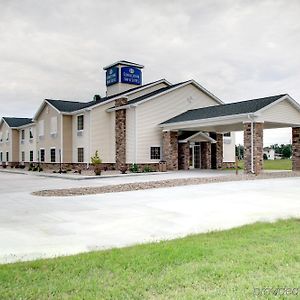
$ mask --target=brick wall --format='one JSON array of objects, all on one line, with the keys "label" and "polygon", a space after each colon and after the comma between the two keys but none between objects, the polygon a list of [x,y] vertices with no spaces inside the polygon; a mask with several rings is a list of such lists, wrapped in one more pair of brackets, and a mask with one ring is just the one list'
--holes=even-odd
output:
[{"label": "brick wall", "polygon": [[292,128],[292,170],[295,171],[300,171],[300,127],[296,127]]},{"label": "brick wall", "polygon": [[189,168],[189,161],[190,151],[190,147],[189,143],[179,143],[178,146],[178,168],[184,170],[188,170]]},{"label": "brick wall", "polygon": [[209,142],[201,142],[201,168],[204,169],[211,169],[211,143]]},{"label": "brick wall", "polygon": [[[254,172],[255,174],[259,174],[263,169],[263,123],[253,123],[253,166]],[[251,123],[249,122],[244,124],[244,169],[246,173],[251,173]]]},{"label": "brick wall", "polygon": [[178,134],[177,132],[169,131],[163,131],[163,160],[165,160],[167,165],[167,170],[178,170]]}]

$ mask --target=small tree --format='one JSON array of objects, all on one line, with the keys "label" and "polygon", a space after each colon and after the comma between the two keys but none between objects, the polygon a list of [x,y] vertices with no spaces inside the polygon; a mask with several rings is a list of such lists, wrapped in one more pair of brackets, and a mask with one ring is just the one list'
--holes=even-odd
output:
[{"label": "small tree", "polygon": [[91,158],[91,162],[94,167],[95,176],[96,175],[101,175],[101,165],[102,161],[100,157],[99,158],[98,150],[96,150],[95,154]]}]

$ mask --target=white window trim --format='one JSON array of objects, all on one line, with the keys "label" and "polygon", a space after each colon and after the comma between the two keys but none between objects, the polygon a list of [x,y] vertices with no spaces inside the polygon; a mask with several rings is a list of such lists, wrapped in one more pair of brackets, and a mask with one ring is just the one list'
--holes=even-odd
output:
[{"label": "white window trim", "polygon": [[[79,114],[81,115],[77,115],[76,118],[76,128],[77,132],[83,132],[84,131],[85,123],[85,115],[83,114]],[[78,117],[80,117],[83,116],[83,129],[78,129]]]},{"label": "white window trim", "polygon": [[[45,124],[44,120],[40,120],[38,123],[39,135],[39,137],[43,137],[45,134]],[[41,129],[40,131],[41,127],[41,124],[43,124],[42,129],[43,127],[43,131],[41,134]]]},{"label": "white window trim", "polygon": [[[46,153],[45,148],[40,148],[39,151],[38,157],[39,156],[38,158],[39,162],[46,162]],[[41,150],[44,150],[44,161],[41,160]]]},{"label": "white window trim", "polygon": [[[162,157],[162,149],[161,145],[151,145],[150,148],[150,160],[153,161],[160,161]],[[151,156],[151,148],[160,148],[160,158],[158,159],[153,158],[152,160]]]},{"label": "white window trim", "polygon": [[[56,115],[55,117],[51,117],[50,122],[50,134],[53,135],[57,135],[58,129],[58,119]],[[55,129],[52,128],[52,125],[55,125],[53,124],[52,123],[54,119],[56,123]]]},{"label": "white window trim", "polygon": [[[51,147],[50,150],[50,163],[57,163],[57,154],[56,147]],[[52,162],[51,155],[51,150],[55,150],[55,160],[56,161]]]}]

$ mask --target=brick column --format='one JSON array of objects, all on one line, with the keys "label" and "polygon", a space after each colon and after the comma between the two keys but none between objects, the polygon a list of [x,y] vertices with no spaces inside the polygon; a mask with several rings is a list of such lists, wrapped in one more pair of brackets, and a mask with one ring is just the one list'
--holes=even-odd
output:
[{"label": "brick column", "polygon": [[292,170],[295,171],[300,171],[300,127],[293,127],[292,130]]},{"label": "brick column", "polygon": [[167,170],[178,170],[178,133],[173,131],[163,131],[163,158],[166,162],[167,168]]},{"label": "brick column", "polygon": [[[119,169],[124,166],[126,165],[126,109],[120,109],[115,111],[115,150],[116,168]],[[115,107],[120,107],[118,106],[126,105],[128,101],[127,98],[123,97],[124,98],[120,98],[115,101]]]},{"label": "brick column", "polygon": [[[263,169],[263,123],[255,123],[254,121],[253,126],[253,166],[254,172],[257,176]],[[251,124],[250,122],[248,123],[244,123],[244,171],[247,173],[251,173],[251,138],[252,140],[251,133]]]},{"label": "brick column", "polygon": [[216,165],[217,169],[222,169],[223,163],[223,134],[216,134]]},{"label": "brick column", "polygon": [[211,143],[209,142],[201,142],[201,169],[211,169]]},{"label": "brick column", "polygon": [[190,147],[189,143],[178,143],[178,168],[183,170],[187,170],[189,169]]}]

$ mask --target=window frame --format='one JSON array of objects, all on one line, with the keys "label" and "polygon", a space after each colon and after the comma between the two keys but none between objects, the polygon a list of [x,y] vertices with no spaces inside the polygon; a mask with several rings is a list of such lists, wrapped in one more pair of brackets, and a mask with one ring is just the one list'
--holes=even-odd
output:
[{"label": "window frame", "polygon": [[150,149],[150,159],[153,160],[160,160],[161,158],[161,147],[159,146],[151,146]]},{"label": "window frame", "polygon": [[[56,148],[54,147],[52,148],[50,148],[50,162],[52,163],[56,163]],[[53,151],[54,149],[54,161],[53,159],[53,155],[52,157],[53,153],[52,154]]]},{"label": "window frame", "polygon": [[[84,147],[78,147],[77,150],[77,162],[80,163],[84,163]],[[80,155],[79,150],[82,150],[82,159],[78,159],[80,158],[79,153]]]},{"label": "window frame", "polygon": [[25,129],[21,129],[21,141],[24,141],[25,139]]},{"label": "window frame", "polygon": [[21,151],[21,161],[24,162],[25,162],[25,151]]},{"label": "window frame", "polygon": [[[39,158],[40,162],[45,162],[45,149],[44,148],[40,148],[39,154]],[[43,153],[43,161],[42,158],[42,151]]]},{"label": "window frame", "polygon": [[34,137],[33,132],[33,127],[30,127],[29,130],[29,138],[31,141]]},{"label": "window frame", "polygon": [[35,151],[31,150],[29,152],[29,161],[32,162],[34,161],[34,152]]},{"label": "window frame", "polygon": [[[79,131],[84,131],[84,121],[85,117],[84,119],[84,114],[80,114],[82,115],[77,115],[77,131],[81,132]],[[79,119],[82,118],[82,124],[79,123]],[[81,126],[78,125],[82,125],[82,129],[81,127],[80,129]]]}]

